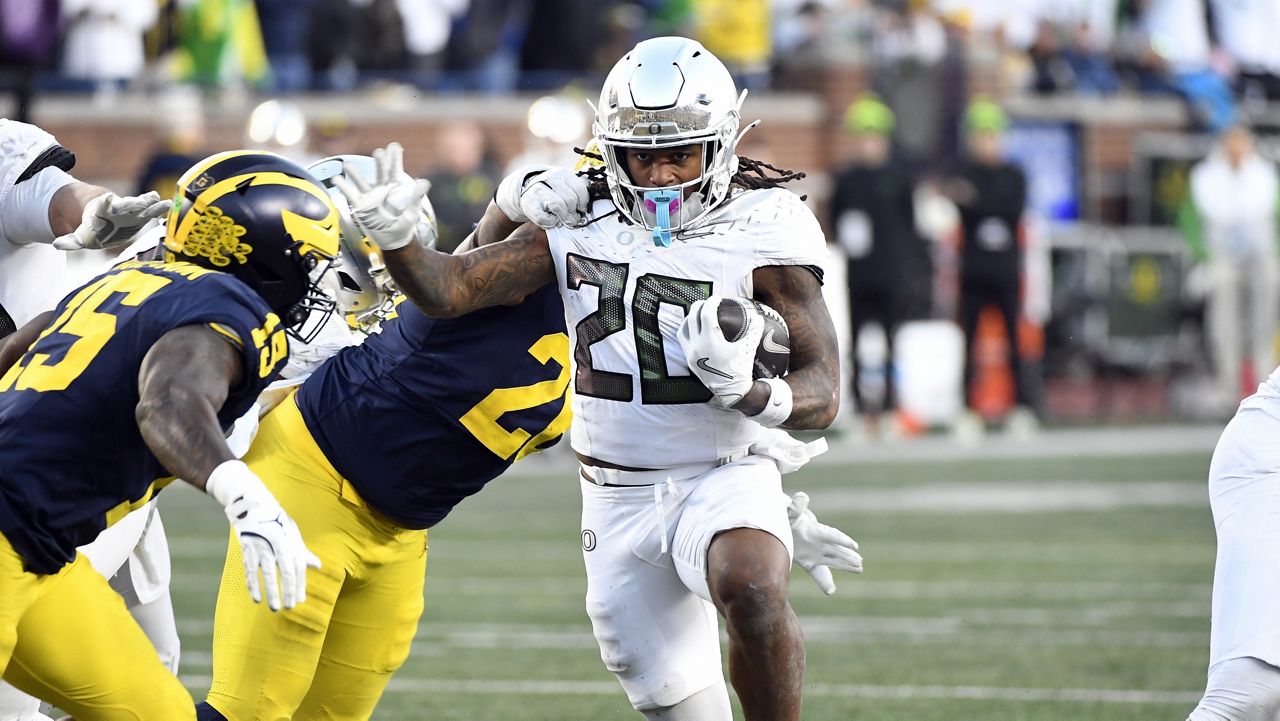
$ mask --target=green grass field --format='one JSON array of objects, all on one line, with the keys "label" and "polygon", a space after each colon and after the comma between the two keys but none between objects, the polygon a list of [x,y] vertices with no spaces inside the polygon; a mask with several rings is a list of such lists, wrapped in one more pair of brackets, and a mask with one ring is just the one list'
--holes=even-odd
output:
[{"label": "green grass field", "polygon": [[[894,461],[815,465],[787,478],[788,489],[809,491],[820,518],[848,531],[863,544],[866,573],[838,578],[839,594],[824,598],[798,568],[793,577],[793,603],[804,624],[809,649],[804,718],[810,721],[1127,721],[1183,719],[1202,691],[1207,652],[1214,537],[1204,484],[1209,454],[1180,453],[1039,459]],[[599,659],[584,611],[576,485],[565,473],[547,474],[548,464],[531,461],[532,469],[500,479],[431,532],[426,609],[410,659],[393,681],[374,719],[552,720],[638,718]],[[190,489],[165,492],[162,505],[174,555],[174,592],[184,644],[183,678],[200,698],[209,684],[212,613],[227,529],[216,505]]]}]

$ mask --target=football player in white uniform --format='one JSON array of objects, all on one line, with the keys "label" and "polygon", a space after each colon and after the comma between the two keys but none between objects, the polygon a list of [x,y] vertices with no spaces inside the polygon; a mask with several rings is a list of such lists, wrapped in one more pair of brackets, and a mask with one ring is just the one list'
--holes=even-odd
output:
[{"label": "football player in white uniform", "polygon": [[1280,496],[1275,492],[1280,476],[1280,367],[1242,402],[1216,445],[1209,470],[1208,487],[1218,543],[1213,585],[1210,651],[1206,692],[1187,721],[1273,721],[1280,717],[1280,617],[1274,608],[1280,591]]},{"label": "football player in white uniform", "polygon": [[[84,280],[68,270],[64,250],[108,249],[126,244],[141,228],[168,211],[169,202],[152,193],[135,197],[120,197],[101,187],[76,180],[68,173],[76,159],[52,135],[33,125],[0,118],[0,338],[4,338],[56,304],[66,292]],[[168,594],[168,555],[162,526],[150,503],[108,529],[92,544],[81,549],[101,574],[112,579],[112,587],[125,596],[131,612],[155,645],[163,663],[176,672],[179,642]],[[0,682],[0,721],[40,721],[48,718],[39,713],[40,701]],[[131,554],[136,547],[144,552]]]},{"label": "football player in white uniform", "polygon": [[[605,665],[616,674],[634,707],[650,719],[729,721],[731,712],[720,664],[717,611],[727,620],[731,679],[748,720],[799,720],[805,659],[802,633],[787,596],[793,544],[778,463],[748,451],[767,428],[821,429],[837,413],[839,373],[835,331],[820,292],[824,234],[810,210],[757,164],[736,156],[741,98],[723,64],[694,40],[668,37],[644,41],[619,61],[607,79],[597,108],[595,138],[603,152],[603,183],[592,184],[568,171],[517,172],[504,181],[480,225],[511,230],[508,240],[453,256],[431,252],[413,242],[413,213],[391,199],[392,185],[357,183],[342,186],[363,229],[382,249],[392,275],[411,301],[433,316],[456,316],[484,306],[514,303],[548,282],[559,286],[572,342],[574,389],[572,445],[581,462],[584,559],[588,576],[587,606]],[[791,365],[785,377],[753,381],[752,364],[764,321],[759,312],[744,312],[741,337],[726,339],[716,318],[720,297],[752,297],[778,310],[791,330]],[[836,567],[860,568],[855,545],[849,541]],[[396,168],[400,150],[394,145],[381,154],[385,165]]]}]

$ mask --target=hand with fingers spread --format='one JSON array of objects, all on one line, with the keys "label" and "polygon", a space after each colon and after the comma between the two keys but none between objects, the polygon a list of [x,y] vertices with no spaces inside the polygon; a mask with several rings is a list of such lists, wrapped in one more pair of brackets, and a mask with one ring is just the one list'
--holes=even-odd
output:
[{"label": "hand with fingers spread", "polygon": [[853,573],[862,573],[863,563],[857,542],[838,529],[821,523],[809,507],[809,497],[804,491],[796,493],[789,501],[788,512],[793,534],[795,563],[801,566],[811,577],[825,595],[835,594],[836,588],[831,569],[841,570]]},{"label": "hand with fingers spread", "polygon": [[560,227],[580,227],[586,223],[591,205],[587,180],[572,170],[547,166],[528,166],[516,170],[502,180],[495,195],[497,206],[511,221],[520,223],[531,222],[545,229]]},{"label": "hand with fingers spread", "polygon": [[399,143],[393,142],[384,149],[376,149],[373,153],[377,176],[372,179],[363,178],[357,168],[345,167],[344,174],[333,179],[334,184],[346,198],[354,219],[370,240],[382,250],[389,251],[399,249],[419,240],[416,235],[419,224],[419,208],[430,187],[430,182],[418,179],[407,193],[403,183],[403,148]]},{"label": "hand with fingers spread", "polygon": [[171,200],[161,199],[158,192],[152,191],[139,196],[121,196],[108,192],[93,198],[85,205],[80,225],[70,233],[54,239],[53,244],[57,249],[69,251],[85,249],[109,249],[119,247],[131,242],[136,234],[151,221],[168,213],[172,204]]},{"label": "hand with fingers spread", "polygon": [[223,505],[241,549],[248,591],[254,602],[261,602],[264,587],[268,606],[273,611],[291,608],[306,601],[307,568],[320,568],[321,560],[307,549],[296,525],[261,481],[243,462],[236,460],[223,462],[210,474],[205,490]]}]

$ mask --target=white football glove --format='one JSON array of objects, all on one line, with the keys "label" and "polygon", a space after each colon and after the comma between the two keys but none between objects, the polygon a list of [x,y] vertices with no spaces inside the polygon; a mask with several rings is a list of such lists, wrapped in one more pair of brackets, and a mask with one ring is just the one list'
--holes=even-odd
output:
[{"label": "white football glove", "polygon": [[119,196],[109,192],[91,199],[84,207],[81,224],[71,233],[54,238],[53,247],[66,251],[89,249],[110,249],[128,244],[138,232],[152,220],[164,216],[170,209],[173,201],[161,198],[158,192],[152,191],[139,196]]},{"label": "white football glove", "polygon": [[828,445],[825,438],[820,437],[807,443],[794,438],[784,430],[776,428],[764,428],[756,442],[749,447],[749,454],[769,457],[775,461],[781,474],[788,474],[799,470],[813,458],[827,451]]},{"label": "white football glove", "polygon": [[344,170],[344,174],[333,178],[334,184],[347,199],[353,218],[371,241],[384,251],[397,250],[422,239],[417,238],[421,203],[430,188],[429,181],[420,179],[406,192],[403,182],[403,148],[398,142],[392,142],[386,148],[373,150],[377,177],[371,180],[362,177],[358,170],[348,165]]},{"label": "white football glove", "polygon": [[205,490],[223,505],[228,519],[240,544],[248,591],[254,602],[260,602],[262,596],[259,575],[261,570],[268,605],[272,611],[293,607],[306,601],[307,568],[320,568],[321,560],[307,549],[296,525],[261,481],[243,462],[236,460],[223,462],[210,474]]},{"label": "white football glove", "polygon": [[794,561],[806,571],[825,595],[835,594],[836,588],[831,568],[860,574],[863,569],[858,543],[837,528],[820,523],[809,507],[809,496],[801,490],[788,500],[788,515],[793,533]]},{"label": "white football glove", "polygon": [[495,194],[495,201],[502,212],[515,223],[531,222],[543,228],[580,227],[586,223],[590,207],[589,190],[587,180],[568,169],[543,166],[528,166],[516,170],[504,178]]},{"label": "white football glove", "polygon": [[710,403],[722,408],[732,408],[751,390],[753,383],[753,366],[756,350],[764,330],[764,319],[753,305],[747,310],[745,327],[739,339],[732,341],[726,339],[717,317],[722,296],[713,295],[704,301],[697,301],[692,304],[678,332],[678,337],[690,370],[713,394]]}]

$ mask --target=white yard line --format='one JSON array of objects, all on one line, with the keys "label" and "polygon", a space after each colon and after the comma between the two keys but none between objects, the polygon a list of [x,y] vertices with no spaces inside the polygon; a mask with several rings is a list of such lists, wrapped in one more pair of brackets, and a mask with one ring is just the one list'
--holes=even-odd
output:
[{"label": "white yard line", "polygon": [[[1200,697],[1199,693],[1191,692],[1107,689],[1057,689],[977,686],[834,684],[815,683],[806,685],[805,696],[816,697],[903,700],[980,700],[1031,703],[1059,702],[1072,703],[1157,704],[1194,704]],[[615,681],[521,680],[477,680],[421,679],[398,677],[389,682],[387,694],[438,694],[508,696],[622,696],[621,688]],[[184,675],[181,680],[189,686],[206,687],[211,681],[207,675]]]}]

